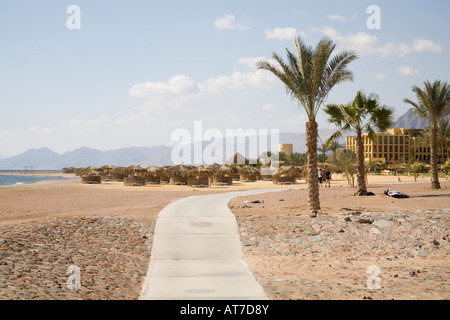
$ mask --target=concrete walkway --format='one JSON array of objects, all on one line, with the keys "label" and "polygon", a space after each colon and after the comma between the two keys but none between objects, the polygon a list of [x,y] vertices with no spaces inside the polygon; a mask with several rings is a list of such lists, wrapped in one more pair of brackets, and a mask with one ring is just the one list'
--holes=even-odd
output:
[{"label": "concrete walkway", "polygon": [[195,300],[221,299],[230,300],[257,300],[268,299],[267,295],[251,273],[243,259],[243,253],[236,219],[228,207],[228,203],[232,198],[269,192],[281,191],[289,189],[265,189],[185,198],[171,203],[159,213],[155,227],[150,265],[140,297],[141,300],[174,300],[178,299]]}]

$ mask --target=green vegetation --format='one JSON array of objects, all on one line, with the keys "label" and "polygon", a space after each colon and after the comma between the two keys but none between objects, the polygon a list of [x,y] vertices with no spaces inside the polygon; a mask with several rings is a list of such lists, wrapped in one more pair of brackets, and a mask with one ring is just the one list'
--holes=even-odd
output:
[{"label": "green vegetation", "polygon": [[424,89],[414,86],[412,89],[416,96],[417,102],[414,102],[408,99],[404,99],[404,102],[410,104],[414,107],[414,114],[428,120],[430,124],[429,135],[431,152],[432,180],[432,189],[440,189],[439,177],[437,168],[438,138],[438,122],[450,114],[450,88],[447,83],[436,80],[433,84],[428,81],[424,82]]},{"label": "green vegetation", "polygon": [[393,124],[393,110],[386,106],[380,105],[378,95],[372,94],[367,97],[362,91],[358,91],[356,97],[350,104],[342,105],[330,104],[326,106],[324,110],[328,117],[328,122],[335,125],[340,129],[332,135],[328,141],[330,143],[338,138],[342,136],[342,132],[350,130],[356,133],[356,162],[358,195],[366,195],[367,193],[365,174],[364,153],[363,132],[367,133],[369,139],[374,140],[376,137],[375,129],[377,128],[383,132]]}]

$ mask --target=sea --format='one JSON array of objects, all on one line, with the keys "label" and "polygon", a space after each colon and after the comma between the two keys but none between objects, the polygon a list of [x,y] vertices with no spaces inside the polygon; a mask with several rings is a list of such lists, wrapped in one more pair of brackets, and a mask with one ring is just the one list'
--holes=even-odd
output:
[{"label": "sea", "polygon": [[[16,185],[32,183],[41,181],[56,180],[65,180],[71,178],[57,177],[41,176],[35,175],[31,172],[23,175],[16,175],[24,171],[1,170],[0,171],[1,172],[0,179],[0,186],[11,185]],[[7,173],[17,173],[13,175],[8,175]]]}]

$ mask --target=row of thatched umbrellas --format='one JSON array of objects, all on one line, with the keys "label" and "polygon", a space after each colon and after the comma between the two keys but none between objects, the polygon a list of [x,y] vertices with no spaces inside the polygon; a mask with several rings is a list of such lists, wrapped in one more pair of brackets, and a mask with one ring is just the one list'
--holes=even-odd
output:
[{"label": "row of thatched umbrellas", "polygon": [[127,167],[105,166],[98,168],[92,166],[84,168],[71,168],[77,175],[81,177],[83,183],[100,183],[103,181],[123,181],[125,185],[138,185],[168,183],[178,185],[208,186],[212,184],[221,185],[232,185],[233,180],[239,179],[244,182],[251,182],[259,179],[264,180],[273,180],[275,184],[282,183],[295,183],[296,179],[300,179],[306,175],[306,166],[283,166],[275,170],[267,168],[261,168],[261,170],[251,166],[238,167],[240,166],[217,165],[213,165],[196,167],[187,165],[178,165],[162,167],[158,167],[152,166],[145,168],[135,165]]}]

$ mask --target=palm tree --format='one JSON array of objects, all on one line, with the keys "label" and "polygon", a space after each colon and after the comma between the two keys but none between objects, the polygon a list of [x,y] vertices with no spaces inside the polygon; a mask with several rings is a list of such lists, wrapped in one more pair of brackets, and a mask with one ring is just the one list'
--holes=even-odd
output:
[{"label": "palm tree", "polygon": [[321,159],[322,161],[320,162],[325,162],[326,160],[326,154],[329,150],[330,151],[329,147],[330,146],[325,143],[321,143],[319,147],[318,148],[318,152],[320,153]]},{"label": "palm tree", "polygon": [[307,176],[309,207],[311,216],[315,216],[320,208],[318,176],[317,153],[318,125],[316,121],[317,114],[321,106],[334,86],[344,82],[353,80],[353,73],[347,69],[348,65],[357,58],[357,53],[353,51],[344,51],[331,57],[336,45],[330,38],[326,37],[319,41],[315,48],[308,46],[298,37],[295,41],[296,50],[295,54],[286,49],[287,53],[287,63],[281,57],[273,52],[273,59],[280,65],[276,66],[265,60],[257,62],[257,68],[270,71],[283,82],[289,95],[300,104],[301,104],[306,112],[308,119],[306,126],[307,154],[308,158],[307,171]]},{"label": "palm tree", "polygon": [[432,189],[440,189],[437,166],[437,129],[439,120],[446,117],[450,112],[450,88],[446,82],[441,82],[440,80],[436,80],[433,84],[428,81],[424,82],[424,89],[415,86],[411,89],[416,95],[418,102],[414,102],[408,99],[404,99],[404,102],[410,104],[414,107],[414,111],[415,115],[428,120],[430,124],[430,142],[431,154],[432,176]]},{"label": "palm tree", "polygon": [[336,153],[338,149],[343,149],[344,147],[344,146],[340,144],[338,140],[334,139],[330,141],[327,141],[328,148],[331,152],[332,150],[333,162],[337,161],[336,160]]},{"label": "palm tree", "polygon": [[[437,125],[437,133],[438,159],[440,155],[441,157],[442,163],[445,163],[449,153],[450,149],[450,119],[442,118],[444,119],[440,119]],[[419,146],[426,147],[430,146],[431,141],[430,130],[430,126],[424,128],[421,132],[422,136],[417,141]]]},{"label": "palm tree", "polygon": [[324,110],[329,117],[328,122],[336,125],[340,130],[336,131],[328,140],[330,142],[341,136],[343,131],[351,130],[356,133],[357,179],[358,195],[366,195],[367,191],[365,177],[363,132],[365,131],[369,139],[376,140],[376,134],[374,130],[377,127],[381,132],[387,129],[393,124],[393,110],[389,107],[380,105],[378,96],[372,94],[367,97],[362,91],[358,91],[356,97],[350,104],[344,105],[328,104]]},{"label": "palm tree", "polygon": [[441,119],[438,124],[437,136],[437,140],[441,150],[443,159],[442,163],[446,164],[445,163],[448,156],[448,154],[450,150],[450,119]]}]

